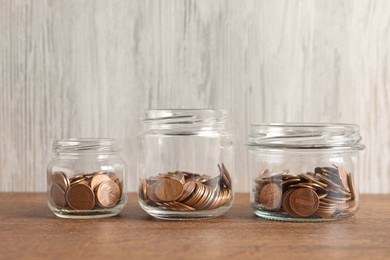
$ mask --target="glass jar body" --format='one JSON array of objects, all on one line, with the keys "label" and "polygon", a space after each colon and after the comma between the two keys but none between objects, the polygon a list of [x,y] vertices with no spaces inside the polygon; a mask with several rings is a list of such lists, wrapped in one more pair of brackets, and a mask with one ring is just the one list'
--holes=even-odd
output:
[{"label": "glass jar body", "polygon": [[358,155],[356,151],[332,153],[312,150],[298,151],[249,150],[249,168],[252,178],[252,186],[251,201],[255,215],[268,219],[274,220],[297,221],[303,222],[308,221],[328,221],[346,218],[355,214],[359,204],[359,197],[357,180],[358,172]]},{"label": "glass jar body", "polygon": [[359,134],[357,125],[339,124],[271,124],[269,125],[252,125],[249,140],[249,168],[252,184],[251,201],[255,215],[266,219],[287,221],[306,222],[314,222],[340,220],[354,215],[358,209],[359,201],[358,183],[356,181],[359,174],[359,158],[358,151],[365,148],[360,142],[361,138]]},{"label": "glass jar body", "polygon": [[[155,111],[147,111],[145,117],[150,118],[152,114],[158,114],[152,118],[158,122],[147,126],[139,137],[138,171],[139,187],[139,204],[148,214],[161,219],[194,219],[214,217],[224,214],[231,206],[233,202],[232,181],[230,172],[234,167],[232,137],[230,133],[213,126],[204,128],[204,110],[181,110]],[[167,126],[167,119],[170,123],[176,122],[179,124],[166,128],[161,126]],[[207,116],[214,116],[214,111],[207,111]],[[169,117],[160,116],[168,112]],[[195,117],[201,121],[193,120]],[[159,121],[164,117],[164,122]]]},{"label": "glass jar body", "polygon": [[[48,202],[49,207],[56,216],[63,218],[98,218],[114,216],[120,213],[126,202],[127,198],[124,189],[125,185],[125,171],[126,167],[124,161],[116,150],[106,149],[99,151],[99,145],[94,144],[90,147],[91,139],[77,139],[77,143],[82,143],[78,146],[82,148],[85,142],[86,147],[79,149],[73,149],[70,147],[56,149],[55,155],[48,165],[47,172]],[[75,142],[74,139],[70,139],[70,143]],[[60,140],[60,142],[68,142],[68,140]],[[100,142],[100,139],[91,142]]]}]

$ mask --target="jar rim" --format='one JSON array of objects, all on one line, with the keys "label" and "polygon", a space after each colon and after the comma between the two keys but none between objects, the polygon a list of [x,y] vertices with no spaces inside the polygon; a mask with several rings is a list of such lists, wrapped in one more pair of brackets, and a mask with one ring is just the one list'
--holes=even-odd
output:
[{"label": "jar rim", "polygon": [[207,131],[227,128],[229,115],[227,110],[223,109],[148,109],[143,112],[142,119],[144,126],[144,130],[162,130],[173,131],[177,133],[189,133],[203,131]]},{"label": "jar rim", "polygon": [[359,142],[363,139],[362,138],[359,132],[359,126],[355,124],[333,123],[264,123],[260,124],[250,124],[250,132],[248,140],[250,146],[277,148],[304,149],[343,149],[362,150],[366,147]]},{"label": "jar rim", "polygon": [[111,138],[66,138],[64,139],[57,139],[53,141],[52,147],[53,151],[58,153],[63,152],[85,152],[89,151],[98,152],[116,152],[120,150],[119,142],[115,139]]}]

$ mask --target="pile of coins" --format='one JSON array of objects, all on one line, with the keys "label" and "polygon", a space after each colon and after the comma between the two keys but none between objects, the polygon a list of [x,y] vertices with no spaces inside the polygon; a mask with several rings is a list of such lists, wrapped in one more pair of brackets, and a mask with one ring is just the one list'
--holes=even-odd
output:
[{"label": "pile of coins", "polygon": [[103,208],[110,208],[115,206],[119,201],[122,196],[122,182],[117,177],[115,173],[109,172],[98,172],[83,174],[79,174],[69,179],[64,172],[54,172],[51,176],[50,198],[57,208],[79,210],[89,210]]},{"label": "pile of coins", "polygon": [[231,177],[223,163],[222,166],[218,165],[220,174],[213,178],[207,175],[202,175],[195,173],[180,171],[170,172],[151,177],[148,179],[141,180],[139,190],[139,199],[148,206],[159,207],[167,210],[182,211],[209,210],[218,208],[231,202],[233,198],[232,189],[232,184]]},{"label": "pile of coins", "polygon": [[297,174],[291,173],[287,170],[280,172],[271,172],[267,169],[263,170],[255,180],[255,201],[263,209],[267,211],[286,213],[290,216],[296,218],[331,218],[343,214],[350,214],[356,207],[356,195],[354,185],[353,176],[351,172],[347,172],[343,166],[335,166],[333,167],[316,167],[313,172]]}]

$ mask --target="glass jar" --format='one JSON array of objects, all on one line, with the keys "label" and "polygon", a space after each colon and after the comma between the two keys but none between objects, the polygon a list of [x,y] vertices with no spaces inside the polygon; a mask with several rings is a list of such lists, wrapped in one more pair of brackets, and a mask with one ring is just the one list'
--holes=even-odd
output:
[{"label": "glass jar", "polygon": [[122,210],[127,199],[124,191],[125,175],[125,163],[119,154],[120,150],[118,142],[114,139],[88,138],[78,138],[74,139],[68,139],[54,140],[53,147],[54,156],[48,166],[47,172],[48,192],[48,205],[55,215],[62,218],[97,218],[113,216],[118,214]]},{"label": "glass jar", "polygon": [[273,220],[294,221],[304,222],[309,221],[313,222],[337,220],[352,216],[357,210],[359,203],[359,197],[357,181],[358,170],[358,151],[364,149],[364,145],[360,144],[361,138],[358,125],[346,124],[265,124],[263,125],[251,125],[249,140],[249,169],[252,179],[251,203],[255,214],[260,217]]},{"label": "glass jar", "polygon": [[138,173],[139,185],[138,197],[140,206],[149,214],[159,219],[192,219],[214,217],[222,215],[231,207],[233,202],[232,181],[230,173],[234,169],[233,144],[228,122],[228,113],[224,110],[146,110],[143,116],[143,131],[139,137]]}]

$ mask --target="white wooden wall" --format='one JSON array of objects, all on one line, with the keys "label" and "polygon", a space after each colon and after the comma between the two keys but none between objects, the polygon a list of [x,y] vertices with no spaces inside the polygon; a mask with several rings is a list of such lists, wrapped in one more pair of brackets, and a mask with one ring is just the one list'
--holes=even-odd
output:
[{"label": "white wooden wall", "polygon": [[390,40],[390,1],[386,0],[198,0],[146,0],[0,0],[0,191],[44,191],[46,187],[46,166],[51,157],[51,143],[53,139],[68,137],[112,137],[120,139],[124,145],[123,154],[129,165],[128,189],[134,191],[136,187],[136,136],[139,129],[139,115],[144,108],[226,108],[231,112],[236,134],[236,165],[240,180],[237,191],[249,191],[249,179],[246,173],[246,138],[249,122],[342,122],[359,124],[367,148],[361,155],[360,191],[364,193],[386,193],[390,192]]}]

